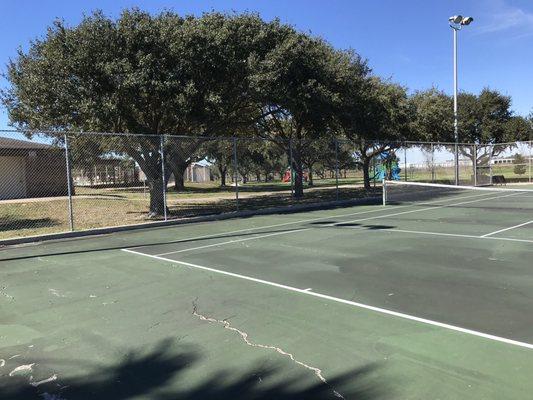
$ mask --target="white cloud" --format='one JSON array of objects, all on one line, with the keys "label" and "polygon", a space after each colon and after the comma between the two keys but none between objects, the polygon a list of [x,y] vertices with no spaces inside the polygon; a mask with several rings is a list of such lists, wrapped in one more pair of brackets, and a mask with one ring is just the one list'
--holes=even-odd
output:
[{"label": "white cloud", "polygon": [[533,35],[533,12],[524,10],[524,9],[508,5],[504,0],[498,0],[493,3],[493,6],[489,13],[485,14],[485,22],[482,23],[477,30],[477,33],[482,34],[487,34],[505,31],[512,32],[515,38],[519,38]]}]

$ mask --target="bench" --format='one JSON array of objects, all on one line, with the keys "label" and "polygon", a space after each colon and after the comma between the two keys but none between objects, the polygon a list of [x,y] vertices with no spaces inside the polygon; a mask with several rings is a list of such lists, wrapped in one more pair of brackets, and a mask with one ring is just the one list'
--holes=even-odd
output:
[{"label": "bench", "polygon": [[492,184],[495,184],[506,185],[507,183],[505,178],[504,175],[493,175],[492,180]]}]

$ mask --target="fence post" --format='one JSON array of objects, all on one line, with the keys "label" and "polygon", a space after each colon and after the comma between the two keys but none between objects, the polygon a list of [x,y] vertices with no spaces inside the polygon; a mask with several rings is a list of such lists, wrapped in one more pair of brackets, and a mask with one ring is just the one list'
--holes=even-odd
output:
[{"label": "fence post", "polygon": [[374,157],[372,157],[372,166],[373,184],[374,189],[376,186],[376,158]]},{"label": "fence post", "polygon": [[493,160],[492,160],[494,148],[493,149],[493,145],[489,145],[490,152],[489,153],[489,158],[488,162],[489,166],[489,184],[492,185],[493,183],[493,168],[492,164]]},{"label": "fence post", "polygon": [[404,180],[406,181],[408,180],[407,169],[407,149],[408,148],[404,147]]},{"label": "fence post", "polygon": [[290,175],[291,193],[291,197],[294,198],[294,188],[293,169],[293,158],[292,143],[292,139],[289,139],[289,155]]},{"label": "fence post", "polygon": [[163,197],[164,213],[164,220],[167,221],[167,204],[166,191],[167,187],[165,168],[165,163],[164,142],[164,135],[160,135],[160,148],[161,166],[163,193],[162,192]]},{"label": "fence post", "polygon": [[335,137],[334,142],[335,140],[335,170],[336,190],[336,201],[340,200],[339,199],[339,183],[338,179],[339,169],[338,148],[338,141]]},{"label": "fence post", "polygon": [[531,183],[531,157],[533,156],[533,152],[531,146],[533,146],[533,141],[530,140],[529,143],[529,183]]},{"label": "fence post", "polygon": [[72,200],[72,179],[70,161],[69,147],[68,142],[68,138],[66,134],[64,134],[64,144],[66,164],[67,180],[68,205],[69,217],[69,221],[70,231],[74,231],[73,207]]},{"label": "fence post", "polygon": [[434,143],[431,143],[430,145],[431,157],[431,182],[434,183],[435,181],[435,157],[434,150],[435,152]]},{"label": "fence post", "polygon": [[235,191],[236,207],[236,211],[239,211],[239,199],[238,178],[238,168],[237,147],[237,138],[233,136],[233,153],[234,171]]},{"label": "fence post", "polygon": [[458,144],[456,141],[455,145],[454,156],[454,164],[455,174],[454,172],[455,178],[455,185],[458,186],[459,184],[459,151]]},{"label": "fence post", "polygon": [[473,168],[474,174],[474,186],[478,186],[477,177],[477,144],[474,143],[473,146],[473,160],[474,164]]}]

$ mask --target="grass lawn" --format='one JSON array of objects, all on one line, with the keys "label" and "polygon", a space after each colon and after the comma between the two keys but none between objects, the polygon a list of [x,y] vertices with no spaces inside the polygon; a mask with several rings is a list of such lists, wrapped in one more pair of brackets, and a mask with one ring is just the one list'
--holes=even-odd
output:
[{"label": "grass lawn", "polygon": [[[78,230],[142,223],[152,221],[147,217],[149,208],[149,193],[144,187],[122,188],[99,188],[77,187],[73,202],[74,228]],[[63,232],[70,230],[68,214],[68,200],[64,197],[58,198],[32,199],[0,202],[0,239]],[[207,183],[187,183],[186,190],[178,193],[170,186],[167,195],[167,202],[169,209],[169,218],[183,218],[234,211],[236,210],[235,187],[229,186],[221,187],[217,181]],[[239,210],[257,209],[295,204],[331,201],[336,199],[335,179],[317,179],[312,188],[306,186],[304,198],[296,200],[291,197],[290,183],[276,182],[259,183],[253,182],[239,186]],[[353,187],[361,184],[361,180],[353,177],[339,180],[339,199],[359,198],[370,195],[359,187]]]},{"label": "grass lawn", "polygon": [[[149,206],[149,189],[141,187],[113,188],[76,187],[76,194],[73,199],[74,228],[78,230],[142,223],[152,221],[147,217]],[[68,202],[65,197],[59,198],[33,199],[0,202],[0,239],[68,231],[70,229],[68,215]],[[296,200],[291,197],[290,184],[279,181],[261,182],[252,182],[239,185],[239,210],[257,209],[305,203],[312,203],[336,200],[336,179],[320,179],[316,176],[312,188],[306,184],[304,198]],[[167,197],[170,218],[180,218],[234,211],[236,211],[235,188],[228,179],[228,186],[222,188],[219,181],[204,183],[187,183],[184,191],[176,192],[174,188],[169,186]],[[338,181],[339,187],[338,198],[342,200],[379,194],[373,192],[368,193],[361,189],[363,175],[358,171],[349,171],[345,179],[343,170]],[[454,180],[454,168],[436,168],[433,179],[429,170],[421,169],[401,171],[401,178],[410,181],[448,183]],[[528,171],[523,175],[516,175],[512,164],[493,167],[493,175],[503,175],[511,182],[528,181]],[[471,170],[463,167],[460,171],[461,183],[471,185]]]}]

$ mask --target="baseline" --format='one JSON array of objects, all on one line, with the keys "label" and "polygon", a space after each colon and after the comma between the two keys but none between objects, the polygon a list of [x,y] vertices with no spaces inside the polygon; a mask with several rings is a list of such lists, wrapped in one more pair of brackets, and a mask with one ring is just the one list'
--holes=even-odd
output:
[{"label": "baseline", "polygon": [[361,303],[311,291],[256,278],[200,265],[147,254],[127,249],[120,249],[125,252],[158,260],[181,265],[201,270],[209,271],[215,273],[283,289],[294,292],[328,300],[392,316],[454,331],[498,342],[533,350],[533,344],[519,341],[465,328],[424,318]]}]

